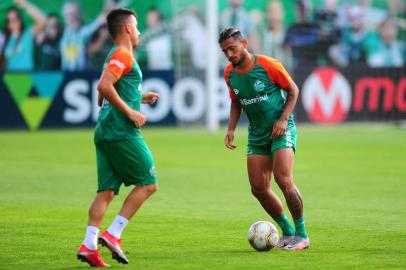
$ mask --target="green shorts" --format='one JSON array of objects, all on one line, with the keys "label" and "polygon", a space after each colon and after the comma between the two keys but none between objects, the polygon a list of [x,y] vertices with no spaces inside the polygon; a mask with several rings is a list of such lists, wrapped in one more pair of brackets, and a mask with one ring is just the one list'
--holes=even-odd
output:
[{"label": "green shorts", "polygon": [[294,127],[289,127],[284,135],[273,139],[270,139],[268,143],[264,144],[258,144],[250,143],[249,141],[247,148],[247,155],[255,154],[262,155],[266,155],[273,156],[276,150],[286,148],[293,148],[294,152],[296,150],[297,138],[297,132],[295,127],[293,126]]},{"label": "green shorts", "polygon": [[142,186],[157,183],[154,161],[151,153],[141,136],[135,138],[116,141],[101,141],[96,143],[97,170],[98,180],[98,192],[106,190],[112,190],[118,195],[120,187],[123,183],[127,186],[130,185]]}]

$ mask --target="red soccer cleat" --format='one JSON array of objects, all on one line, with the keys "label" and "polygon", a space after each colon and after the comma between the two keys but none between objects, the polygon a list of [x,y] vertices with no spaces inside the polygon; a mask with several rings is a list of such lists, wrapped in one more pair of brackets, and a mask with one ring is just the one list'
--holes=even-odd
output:
[{"label": "red soccer cleat", "polygon": [[90,266],[95,267],[110,267],[110,265],[105,263],[102,258],[98,250],[93,250],[89,249],[84,245],[82,244],[79,249],[78,253],[77,254],[77,259],[88,263]]},{"label": "red soccer cleat", "polygon": [[112,258],[118,261],[119,263],[128,264],[128,260],[121,248],[121,239],[117,239],[106,230],[100,236],[98,240],[101,245],[106,247],[110,250],[112,254]]}]

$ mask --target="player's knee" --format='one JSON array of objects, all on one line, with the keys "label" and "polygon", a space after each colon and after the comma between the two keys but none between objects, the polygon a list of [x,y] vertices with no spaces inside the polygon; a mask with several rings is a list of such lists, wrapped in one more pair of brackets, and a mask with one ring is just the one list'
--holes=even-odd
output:
[{"label": "player's knee", "polygon": [[150,184],[152,185],[147,185],[145,186],[146,190],[147,191],[149,195],[151,195],[157,191],[158,187],[158,185],[156,184]]},{"label": "player's knee", "polygon": [[262,198],[268,191],[269,190],[265,187],[256,187],[252,186],[251,189],[251,193],[257,198]]},{"label": "player's knee", "polygon": [[288,174],[287,176],[281,177],[279,178],[275,176],[275,179],[279,187],[284,194],[290,193],[294,188],[293,182],[290,176]]},{"label": "player's knee", "polygon": [[113,190],[109,190],[109,191],[106,195],[106,197],[107,201],[111,202],[114,198],[115,196],[115,192]]},{"label": "player's knee", "polygon": [[106,190],[98,192],[97,197],[98,195],[97,199],[98,201],[110,203],[113,199],[115,197],[115,193],[114,190]]},{"label": "player's knee", "polygon": [[275,179],[279,179],[282,180],[286,179],[291,178],[292,174],[291,170],[289,168],[285,167],[281,167],[279,168],[275,168],[274,171],[274,175]]}]

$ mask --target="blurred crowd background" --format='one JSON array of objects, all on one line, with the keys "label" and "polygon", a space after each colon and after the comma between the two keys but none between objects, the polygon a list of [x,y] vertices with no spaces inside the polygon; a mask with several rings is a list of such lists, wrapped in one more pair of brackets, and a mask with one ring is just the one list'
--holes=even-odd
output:
[{"label": "blurred crowd background", "polygon": [[[0,59],[1,69],[22,71],[33,70],[62,70],[66,71],[101,70],[105,58],[112,45],[105,23],[105,17],[109,10],[118,7],[127,7],[137,11],[141,35],[141,43],[137,51],[137,58],[142,68],[151,70],[192,69],[204,69],[206,51],[205,1],[191,0],[154,0],[148,1],[126,0],[99,0],[73,1],[55,0],[51,2],[43,0],[1,0],[0,5]],[[375,68],[390,67],[404,67],[406,59],[406,0],[289,0],[285,1],[271,0],[246,1],[240,0],[221,0],[219,4],[219,32],[226,27],[233,26],[238,27],[247,38],[252,52],[263,54],[280,59],[291,72],[297,67],[308,66],[312,67],[326,65],[340,67],[359,65]],[[219,49],[219,55],[222,65],[227,64]]]}]

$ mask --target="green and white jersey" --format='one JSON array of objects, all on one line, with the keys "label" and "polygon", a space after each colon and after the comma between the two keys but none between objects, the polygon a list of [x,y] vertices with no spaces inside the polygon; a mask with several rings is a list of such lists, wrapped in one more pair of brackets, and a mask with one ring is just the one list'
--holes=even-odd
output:
[{"label": "green and white jersey", "polygon": [[[114,86],[122,100],[130,107],[139,112],[142,99],[142,89],[141,91],[142,74],[138,64],[129,52],[123,48],[114,46],[106,58],[103,69],[112,73],[119,79]],[[104,98],[99,114],[94,137],[95,142],[104,141],[111,141],[127,139],[136,136],[141,136],[140,131],[133,122],[126,117],[121,111],[112,105]]]},{"label": "green and white jersey", "polygon": [[[249,135],[248,139],[250,144],[260,145],[269,144],[271,132],[274,123],[279,119],[285,107],[286,99],[286,93],[285,89],[291,85],[292,79],[278,60],[261,55],[254,55],[255,63],[246,70],[242,71],[235,70],[230,63],[224,70],[224,78],[229,88],[230,98],[234,100],[238,100],[247,116],[249,121]],[[288,126],[294,127],[293,115],[289,116]]]}]

